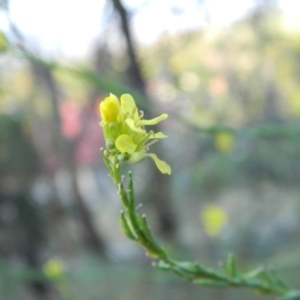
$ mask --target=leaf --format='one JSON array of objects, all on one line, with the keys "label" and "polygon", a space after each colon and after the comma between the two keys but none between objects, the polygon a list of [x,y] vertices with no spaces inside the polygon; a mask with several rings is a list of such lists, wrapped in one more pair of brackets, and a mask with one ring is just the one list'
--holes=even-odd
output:
[{"label": "leaf", "polygon": [[229,256],[228,254],[226,269],[229,275],[233,278],[235,278],[237,275],[236,264],[234,256],[230,254]]},{"label": "leaf", "polygon": [[124,232],[126,236],[130,239],[135,241],[139,239],[138,238],[131,229],[131,227],[126,217],[124,212],[122,210],[121,215],[121,224]]},{"label": "leaf", "polygon": [[133,209],[135,209],[135,194],[134,190],[133,179],[132,172],[129,172],[128,176],[129,176],[128,190],[129,200],[130,207]]},{"label": "leaf", "polygon": [[214,280],[204,279],[197,279],[199,280],[195,280],[194,283],[201,286],[212,287],[228,287],[228,284],[226,282]]}]

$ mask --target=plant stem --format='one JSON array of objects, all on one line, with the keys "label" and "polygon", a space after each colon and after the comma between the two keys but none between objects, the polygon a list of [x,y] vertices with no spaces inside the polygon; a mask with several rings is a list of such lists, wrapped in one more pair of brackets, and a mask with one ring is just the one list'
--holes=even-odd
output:
[{"label": "plant stem", "polygon": [[136,210],[134,197],[132,173],[129,173],[129,184],[130,190],[125,190],[123,184],[119,166],[112,168],[112,173],[113,179],[118,189],[118,192],[124,207],[124,211],[121,215],[121,219],[125,233],[128,237],[144,247],[147,251],[147,255],[156,260],[154,266],[161,270],[173,272],[182,278],[195,284],[202,286],[212,287],[233,288],[241,287],[257,290],[263,293],[273,295],[279,296],[281,300],[300,300],[300,291],[294,290],[287,285],[274,271],[270,271],[264,268],[256,269],[246,274],[241,274],[236,268],[235,260],[233,256],[229,256],[226,265],[223,267],[224,271],[215,270],[206,267],[198,263],[194,263],[185,261],[177,261],[170,257],[168,253],[156,239],[148,222],[145,215],[140,216]]}]

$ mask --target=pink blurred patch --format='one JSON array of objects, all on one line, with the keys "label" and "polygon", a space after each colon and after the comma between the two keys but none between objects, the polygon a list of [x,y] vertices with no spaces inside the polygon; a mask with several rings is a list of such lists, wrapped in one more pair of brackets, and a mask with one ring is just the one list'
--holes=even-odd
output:
[{"label": "pink blurred patch", "polygon": [[84,126],[84,134],[78,143],[75,153],[75,158],[78,163],[83,164],[91,164],[97,161],[101,161],[100,148],[104,146],[104,139],[102,129],[99,124],[100,119],[99,116],[99,102],[97,101],[90,109],[87,113],[86,120]]},{"label": "pink blurred patch", "polygon": [[82,130],[82,126],[81,113],[79,106],[75,103],[71,101],[68,101],[63,103],[60,107],[60,112],[62,124],[61,123],[62,128],[61,128],[63,135],[69,139],[73,140],[77,138],[81,134]]}]

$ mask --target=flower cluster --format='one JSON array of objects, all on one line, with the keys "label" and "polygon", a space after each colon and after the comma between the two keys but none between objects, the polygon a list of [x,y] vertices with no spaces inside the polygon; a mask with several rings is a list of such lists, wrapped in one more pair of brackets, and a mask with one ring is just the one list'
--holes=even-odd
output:
[{"label": "flower cluster", "polygon": [[151,120],[143,120],[143,112],[139,112],[132,96],[128,94],[123,94],[119,100],[115,95],[110,94],[110,96],[105,98],[100,104],[100,113],[102,120],[100,124],[103,128],[106,145],[106,149],[105,154],[113,165],[118,166],[125,161],[131,163],[136,163],[141,161],[148,157],[152,158],[159,170],[164,174],[171,174],[171,168],[167,163],[161,160],[153,153],[147,153],[149,146],[155,143],[160,139],[168,137],[161,132],[155,133],[152,131],[147,132],[144,126],[154,125],[166,119],[169,115],[163,114],[158,117]]}]

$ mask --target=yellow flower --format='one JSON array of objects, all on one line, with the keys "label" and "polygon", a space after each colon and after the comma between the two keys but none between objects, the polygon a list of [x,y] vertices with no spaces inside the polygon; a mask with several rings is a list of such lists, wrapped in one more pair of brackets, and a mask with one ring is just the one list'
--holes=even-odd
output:
[{"label": "yellow flower", "polygon": [[230,152],[233,148],[234,146],[234,136],[231,134],[233,133],[225,132],[220,132],[222,133],[218,133],[215,137],[215,145],[217,149],[221,152],[226,153]]},{"label": "yellow flower", "polygon": [[56,279],[62,277],[64,273],[64,266],[63,262],[59,259],[55,258],[48,260],[44,266],[43,267],[43,272],[45,275],[46,276],[51,279]]},{"label": "yellow flower", "polygon": [[218,236],[221,232],[224,226],[226,225],[227,221],[227,215],[225,211],[220,207],[215,205],[210,205],[203,209],[200,214],[200,219],[201,219],[205,229],[207,233],[211,236]]},{"label": "yellow flower", "polygon": [[118,100],[117,97],[112,94],[110,94],[110,96],[105,98],[104,101],[101,102],[99,107],[102,120],[104,124],[107,123],[115,122],[116,121],[120,111],[120,105]]},{"label": "yellow flower", "polygon": [[144,120],[139,116],[137,107],[136,106],[135,102],[132,96],[128,94],[125,94],[121,96],[121,111],[125,116],[125,121],[128,126],[133,130],[142,133],[146,131],[143,128],[143,126],[151,125],[155,125],[164,120],[167,119],[168,115],[167,114],[163,114],[160,116],[150,120]]},{"label": "yellow flower", "polygon": [[115,95],[111,94],[100,105],[100,112],[102,120],[101,125],[103,127],[107,148],[106,153],[112,165],[118,164],[119,165],[125,161],[129,163],[136,163],[141,161],[147,157],[151,157],[160,171],[165,174],[171,174],[171,169],[169,165],[157,158],[155,154],[147,152],[150,146],[159,140],[168,137],[161,132],[155,133],[152,131],[147,132],[144,126],[155,125],[164,120],[169,116],[167,114],[163,114],[151,120],[143,120],[143,112],[139,112],[135,102],[132,96],[128,94],[121,95],[120,102]]}]

